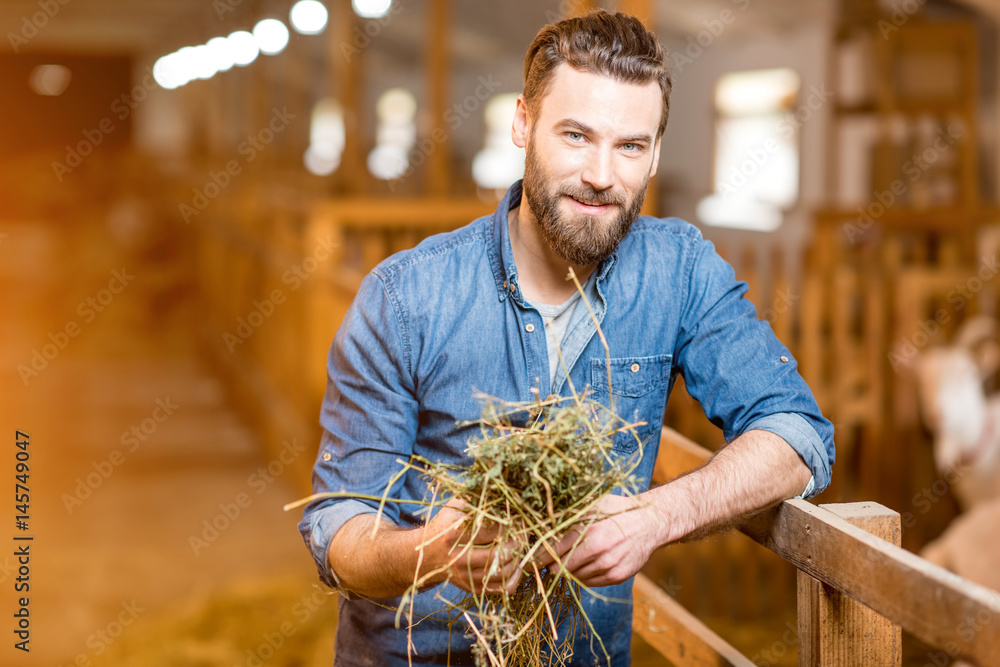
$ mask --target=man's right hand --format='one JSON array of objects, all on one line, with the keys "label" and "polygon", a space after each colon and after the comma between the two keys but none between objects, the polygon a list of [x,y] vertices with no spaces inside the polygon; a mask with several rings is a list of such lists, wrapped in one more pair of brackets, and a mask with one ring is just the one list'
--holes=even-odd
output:
[{"label": "man's right hand", "polygon": [[497,545],[499,526],[476,526],[469,522],[461,501],[452,498],[425,526],[404,530],[383,519],[375,531],[375,517],[370,514],[359,515],[347,521],[333,537],[328,552],[328,560],[342,587],[363,596],[381,598],[401,596],[415,581],[414,575],[419,566],[420,589],[447,581],[471,592],[499,593],[506,588],[510,593],[518,586],[521,574],[518,568],[519,557],[514,544]]},{"label": "man's right hand", "polygon": [[426,527],[414,530],[418,536],[417,549],[423,549],[424,556],[420,574],[435,572],[431,579],[434,584],[447,581],[471,592],[501,593],[504,589],[512,593],[520,583],[521,572],[518,566],[520,555],[514,541],[498,545],[499,525],[484,522],[478,528],[464,510],[467,506],[463,501],[453,498],[433,517]]}]

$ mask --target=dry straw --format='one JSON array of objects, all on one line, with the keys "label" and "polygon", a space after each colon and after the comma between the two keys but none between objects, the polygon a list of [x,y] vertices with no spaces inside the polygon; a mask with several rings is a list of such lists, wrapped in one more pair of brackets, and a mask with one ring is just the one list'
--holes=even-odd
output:
[{"label": "dry straw", "polygon": [[[469,536],[481,530],[499,530],[495,543],[515,550],[505,556],[518,558],[522,577],[512,591],[503,579],[498,548],[485,583],[503,583],[503,593],[466,593],[458,600],[441,599],[453,621],[463,619],[474,642],[474,651],[479,667],[516,667],[568,663],[576,636],[587,636],[609,661],[604,644],[582,607],[583,592],[606,600],[561,566],[581,543],[588,526],[609,516],[597,510],[600,500],[617,489],[630,496],[638,490],[633,471],[642,457],[642,444],[634,430],[640,423],[628,423],[614,414],[611,394],[608,408],[590,396],[588,387],[578,393],[570,381],[571,396],[554,395],[528,402],[509,402],[486,396],[477,396],[484,403],[479,436],[469,441],[467,452],[473,463],[466,467],[448,465],[413,455],[390,481],[378,507],[380,517],[393,485],[409,471],[418,471],[427,477],[432,498],[418,514],[443,505],[453,497],[462,500]],[[416,573],[397,610],[397,626],[401,615],[406,615],[413,649],[414,594],[447,572],[473,549],[471,543],[458,545],[451,550],[451,561],[431,571]],[[635,455],[626,458],[612,452],[618,434],[635,439],[638,446]],[[596,326],[608,360],[610,394],[610,350],[577,277],[569,272]],[[324,497],[359,497],[349,493],[324,493],[286,505],[287,509]],[[561,555],[555,546],[567,535],[577,536],[569,552]],[[538,568],[536,559],[547,554],[559,567]],[[424,539],[418,547],[422,561],[423,551],[435,538]]]}]

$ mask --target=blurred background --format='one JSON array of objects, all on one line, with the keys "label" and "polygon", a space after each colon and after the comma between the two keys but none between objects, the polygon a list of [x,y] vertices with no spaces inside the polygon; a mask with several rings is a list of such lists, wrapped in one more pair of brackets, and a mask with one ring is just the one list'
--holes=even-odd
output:
[{"label": "blurred background", "polygon": [[[838,458],[831,487],[814,502],[876,501],[902,513],[904,548],[923,552],[968,578],[999,589],[1000,545],[983,537],[1000,518],[1000,427],[994,428],[998,247],[998,14],[995,0],[539,0],[493,3],[453,0],[3,0],[0,4],[0,337],[4,489],[27,481],[29,507],[5,495],[0,571],[3,665],[328,665],[337,605],[316,581],[314,566],[283,504],[308,494],[329,345],[364,272],[392,253],[492,211],[506,188],[523,174],[523,154],[509,139],[525,49],[543,24],[599,6],[633,12],[655,31],[670,53],[675,85],[659,171],[648,192],[644,212],[695,223],[750,286],[750,297],[794,355],[837,434]],[[659,551],[646,573],[757,664],[796,664],[794,567],[744,539],[721,537]],[[678,382],[668,408],[667,424],[712,450],[723,440]],[[15,537],[30,536],[30,654],[13,648],[18,577]],[[924,665],[930,649],[906,636],[906,664]],[[27,477],[16,481],[18,451],[29,451]],[[657,659],[637,642],[637,662]],[[30,436],[19,450],[17,430]]]}]

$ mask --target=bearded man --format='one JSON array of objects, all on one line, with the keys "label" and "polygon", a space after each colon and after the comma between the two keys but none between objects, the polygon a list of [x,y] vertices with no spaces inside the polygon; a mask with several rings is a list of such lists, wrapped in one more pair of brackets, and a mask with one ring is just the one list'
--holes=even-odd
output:
[{"label": "bearded man", "polygon": [[[629,665],[632,606],[606,599],[630,600],[632,579],[657,547],[720,529],[787,498],[813,496],[829,484],[834,457],[833,426],[824,418],[790,354],[744,296],[747,288],[693,226],[679,219],[638,216],[650,177],[655,176],[672,84],[662,46],[634,16],[599,11],[542,28],[526,53],[524,93],[519,97],[511,138],[526,151],[525,178],[510,188],[493,214],[386,259],[366,277],[334,340],[328,362],[329,382],[321,412],[323,436],[314,470],[314,489],[381,496],[399,463],[412,456],[466,466],[465,444],[481,411],[475,392],[515,402],[591,385],[594,399],[608,401],[608,362],[593,320],[598,320],[612,353],[610,375],[617,414],[646,421],[637,434],[647,444],[636,472],[646,490],[636,497],[606,496],[600,506],[606,517],[590,526],[578,547],[569,535],[556,548],[565,569],[604,598],[585,594],[583,604],[614,665]],[[428,617],[413,629],[414,661],[435,664],[470,664],[470,639],[434,619],[446,618],[441,599],[456,600],[464,589],[494,591],[502,584],[484,582],[494,555],[492,534],[467,535],[457,528],[464,515],[450,502],[423,526],[410,505],[389,503],[381,528],[372,536],[378,502],[341,498],[316,501],[306,507],[300,528],[325,583],[341,592],[335,665],[407,665],[407,630],[394,627],[395,609],[417,570],[428,573],[450,562],[449,548],[463,540],[478,544],[415,598],[415,618]],[[665,485],[649,489],[666,402],[678,374],[728,442],[706,465]],[[425,500],[426,480],[410,472],[392,491],[393,498]],[[573,664],[605,662],[586,636],[575,640]],[[566,275],[571,267],[581,281],[595,315],[593,319]],[[636,449],[636,438],[620,434],[614,448],[625,456]],[[519,576],[516,559],[508,557],[499,568],[511,583]],[[416,545],[441,532],[419,560]]]}]

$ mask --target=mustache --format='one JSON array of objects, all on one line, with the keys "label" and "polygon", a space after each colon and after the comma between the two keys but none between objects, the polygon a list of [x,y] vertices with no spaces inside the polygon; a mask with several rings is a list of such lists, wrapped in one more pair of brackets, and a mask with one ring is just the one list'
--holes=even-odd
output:
[{"label": "mustache", "polygon": [[608,190],[598,191],[592,188],[586,187],[584,188],[564,188],[560,190],[560,194],[570,196],[576,199],[592,202],[597,202],[602,205],[612,204],[621,205],[625,204],[625,195]]}]

